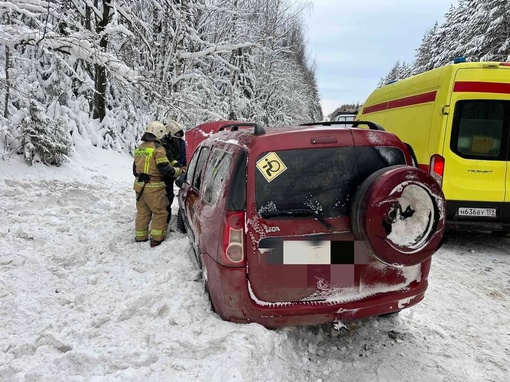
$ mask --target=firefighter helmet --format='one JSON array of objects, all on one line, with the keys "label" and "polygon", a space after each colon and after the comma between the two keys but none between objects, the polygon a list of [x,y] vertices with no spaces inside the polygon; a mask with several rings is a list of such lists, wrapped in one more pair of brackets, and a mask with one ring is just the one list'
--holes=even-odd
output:
[{"label": "firefighter helmet", "polygon": [[184,133],[182,126],[177,122],[173,120],[170,120],[166,125],[166,134],[171,137],[175,137],[179,138],[183,137]]},{"label": "firefighter helmet", "polygon": [[157,139],[160,139],[165,135],[166,131],[165,127],[163,123],[158,121],[151,121],[148,125],[145,132],[153,134]]}]

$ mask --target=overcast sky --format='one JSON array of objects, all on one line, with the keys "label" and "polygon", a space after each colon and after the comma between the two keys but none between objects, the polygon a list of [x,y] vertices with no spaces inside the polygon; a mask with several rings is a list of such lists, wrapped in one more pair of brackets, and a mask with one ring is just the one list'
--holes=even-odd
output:
[{"label": "overcast sky", "polygon": [[431,29],[436,21],[442,24],[445,14],[452,5],[458,6],[458,0],[360,0],[350,1],[328,0],[312,0],[312,9],[306,13],[307,43],[310,56],[316,61],[316,72],[323,110],[326,116],[343,104],[350,103],[363,102],[383,77],[387,75],[397,61],[410,63],[414,61],[415,52],[427,30]]}]

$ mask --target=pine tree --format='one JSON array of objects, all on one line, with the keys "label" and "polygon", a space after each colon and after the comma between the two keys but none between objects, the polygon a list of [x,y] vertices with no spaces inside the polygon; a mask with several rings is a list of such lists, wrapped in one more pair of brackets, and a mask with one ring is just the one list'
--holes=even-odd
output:
[{"label": "pine tree", "polygon": [[41,162],[47,165],[52,165],[59,166],[67,161],[72,145],[70,138],[65,125],[61,120],[53,120],[48,118],[45,114],[45,108],[37,99],[34,93],[30,100],[28,111],[28,115],[23,119],[22,142],[24,157],[27,162],[31,164]]},{"label": "pine tree", "polygon": [[421,73],[429,70],[433,68],[432,60],[433,56],[433,47],[438,45],[436,40],[435,42],[435,37],[437,33],[438,27],[437,21],[432,28],[427,31],[422,39],[420,46],[416,51],[415,60],[412,70],[413,75]]}]

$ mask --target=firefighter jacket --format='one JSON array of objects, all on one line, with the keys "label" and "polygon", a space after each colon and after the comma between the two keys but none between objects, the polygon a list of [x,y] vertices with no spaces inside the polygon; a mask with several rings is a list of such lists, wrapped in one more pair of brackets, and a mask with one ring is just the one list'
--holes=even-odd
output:
[{"label": "firefighter jacket", "polygon": [[[170,164],[167,157],[166,152],[163,146],[155,140],[149,138],[149,140],[145,140],[141,145],[136,148],[134,152],[133,173],[136,177],[133,189],[138,193],[143,187],[145,192],[150,192],[165,187],[165,184],[162,179],[166,176],[172,177],[175,176],[176,171]],[[143,140],[147,138],[144,134]]]}]

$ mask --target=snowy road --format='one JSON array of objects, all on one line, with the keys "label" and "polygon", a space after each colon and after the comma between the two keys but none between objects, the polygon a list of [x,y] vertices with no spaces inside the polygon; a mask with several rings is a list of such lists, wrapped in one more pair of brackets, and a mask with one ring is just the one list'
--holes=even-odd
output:
[{"label": "snowy road", "polygon": [[373,381],[506,381],[510,379],[510,320],[510,259],[508,238],[493,238],[481,233],[460,233],[452,236],[447,244],[435,255],[428,293],[424,301],[413,308],[403,311],[395,318],[374,318],[363,322],[353,335],[342,338],[323,337],[319,339],[314,330],[305,329],[293,330],[291,336],[304,354],[306,349],[313,349],[309,367],[313,371],[311,380],[334,381]]},{"label": "snowy road", "polygon": [[134,197],[131,187],[131,158],[98,149],[59,169],[37,166],[30,168],[17,163],[0,162],[0,381],[219,381],[428,381],[510,381],[510,238],[496,238],[480,233],[457,234],[434,256],[429,289],[424,301],[395,317],[370,319],[350,324],[351,333],[334,337],[329,326],[268,330],[257,324],[243,325],[224,322],[211,312],[197,273],[188,257],[189,243],[184,235],[175,233],[159,247],[150,249],[147,243],[133,243]]}]

